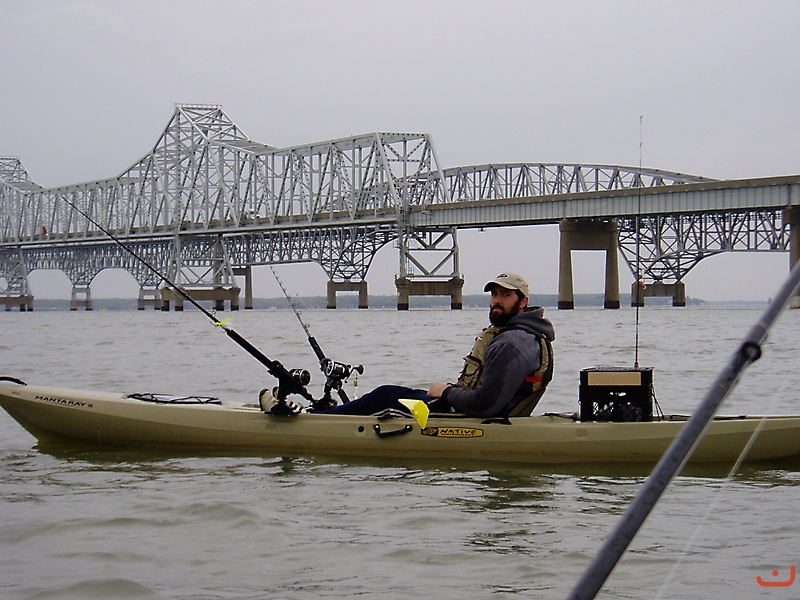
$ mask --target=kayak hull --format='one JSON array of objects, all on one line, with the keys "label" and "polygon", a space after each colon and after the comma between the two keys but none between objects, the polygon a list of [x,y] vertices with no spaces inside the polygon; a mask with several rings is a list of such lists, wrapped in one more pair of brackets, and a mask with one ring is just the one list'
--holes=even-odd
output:
[{"label": "kayak hull", "polygon": [[[180,404],[143,401],[122,394],[5,383],[0,386],[0,406],[40,442],[77,442],[107,446],[251,451],[294,455],[327,454],[364,457],[460,459],[524,464],[609,463],[655,462],[659,459],[685,423],[687,417],[675,416],[652,422],[614,423],[582,422],[560,415],[529,416],[504,420],[432,415],[423,429],[412,419],[318,414],[276,415],[265,413],[256,405],[223,401],[219,404]],[[800,456],[800,416],[739,417],[716,417],[692,456],[690,462],[727,462],[736,460],[746,451],[745,460],[773,460]]]}]

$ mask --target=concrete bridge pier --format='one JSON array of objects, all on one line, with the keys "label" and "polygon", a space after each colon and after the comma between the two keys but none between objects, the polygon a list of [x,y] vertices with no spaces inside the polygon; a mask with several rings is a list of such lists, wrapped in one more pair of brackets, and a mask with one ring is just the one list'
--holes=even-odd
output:
[{"label": "concrete bridge pier", "polygon": [[4,304],[6,312],[10,312],[13,307],[17,306],[20,312],[33,311],[33,296],[28,294],[24,294],[19,296],[6,296],[0,299],[0,303]]},{"label": "concrete bridge pier", "polygon": [[620,309],[618,254],[618,223],[613,220],[601,220],[589,219],[581,220],[561,219],[560,224],[559,289],[558,309],[574,309],[574,299],[573,276],[571,250],[601,250],[606,251],[604,309]]},{"label": "concrete bridge pier", "polygon": [[673,297],[672,307],[686,307],[686,297],[685,284],[681,281],[673,283],[656,282],[645,285],[640,282],[634,282],[631,286],[631,307],[642,307],[645,305],[644,298],[649,297]]},{"label": "concrete bridge pier", "polygon": [[157,286],[151,287],[142,286],[139,290],[137,305],[137,310],[144,310],[148,306],[153,306],[154,310],[162,310],[162,299],[161,292]]},{"label": "concrete bridge pier", "polygon": [[368,309],[368,284],[366,280],[358,281],[343,281],[339,282],[330,280],[327,283],[327,303],[326,305],[328,309],[336,309],[337,306],[336,297],[337,292],[358,292],[358,309]]},{"label": "concrete bridge pier", "polygon": [[244,308],[247,310],[253,309],[253,296],[252,273],[252,267],[249,265],[239,268],[234,268],[233,271],[234,276],[243,276],[245,281],[245,304]]},{"label": "concrete bridge pier", "polygon": [[[213,304],[213,309],[219,311],[225,310],[225,302],[230,301],[230,311],[239,311],[239,300],[240,288],[236,287],[225,288],[221,287],[215,287],[210,289],[193,289],[186,292],[196,301],[211,301]],[[161,310],[167,313],[170,309],[170,301],[175,303],[174,309],[177,313],[184,310],[184,298],[170,288],[162,288],[161,293],[162,304]]]},{"label": "concrete bridge pier", "polygon": [[87,311],[93,310],[90,286],[86,285],[87,286],[73,286],[71,293],[70,307],[70,311],[77,311],[79,307],[83,307]]},{"label": "concrete bridge pier", "polygon": [[451,296],[451,310],[461,310],[463,307],[463,288],[464,282],[463,278],[455,277],[445,281],[425,281],[413,280],[406,277],[396,277],[395,282],[398,293],[397,310],[408,310],[410,305],[409,300],[411,296]]},{"label": "concrete bridge pier", "polygon": [[[790,271],[800,260],[800,207],[791,207],[784,210],[783,217],[785,223],[790,225],[789,238],[790,264],[789,263]],[[790,302],[790,308],[800,308],[800,291]]]}]

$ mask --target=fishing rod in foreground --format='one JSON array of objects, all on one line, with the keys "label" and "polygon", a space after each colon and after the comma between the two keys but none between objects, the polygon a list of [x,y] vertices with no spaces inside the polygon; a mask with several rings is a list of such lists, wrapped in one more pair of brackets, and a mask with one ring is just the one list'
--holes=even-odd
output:
[{"label": "fishing rod in foreground", "polygon": [[179,296],[199,310],[213,322],[214,326],[223,330],[226,335],[267,368],[270,374],[278,380],[278,386],[272,390],[276,402],[268,411],[275,414],[295,414],[298,410],[286,403],[286,398],[292,394],[298,394],[313,404],[318,403],[307,390],[305,386],[310,382],[310,373],[304,369],[288,369],[278,361],[270,359],[261,351],[232,328],[226,324],[226,320],[220,321],[216,316],[201,305],[184,290],[166,276],[160,272],[110,231],[102,226],[67,198],[61,197],[65,202],[154,274],[163,282],[176,292]]},{"label": "fishing rod in foreground", "polygon": [[659,499],[676,474],[680,470],[695,448],[717,410],[734,386],[746,367],[761,357],[761,346],[773,324],[800,289],[800,261],[798,261],[761,318],[750,330],[728,363],[719,374],[704,398],[676,437],[620,519],[617,525],[601,547],[593,560],[569,595],[567,600],[591,600],[596,596]]}]

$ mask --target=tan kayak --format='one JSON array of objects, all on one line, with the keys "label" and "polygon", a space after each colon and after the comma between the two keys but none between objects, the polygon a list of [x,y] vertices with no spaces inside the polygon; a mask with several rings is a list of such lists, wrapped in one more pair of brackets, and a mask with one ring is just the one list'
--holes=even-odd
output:
[{"label": "tan kayak", "polygon": [[[464,459],[522,464],[657,462],[685,422],[686,416],[671,416],[649,422],[579,422],[569,416],[547,415],[520,417],[507,420],[431,415],[423,428],[412,418],[387,418],[317,414],[277,415],[265,413],[259,406],[209,398],[179,398],[148,395],[133,396],[0,382],[0,405],[40,442],[73,441],[109,446],[251,451],[299,455],[320,454],[367,457]],[[800,455],[800,416],[739,416],[715,418],[692,457],[693,462],[726,462],[736,460],[750,442],[755,431],[759,433],[746,453],[746,460],[770,460]]]}]

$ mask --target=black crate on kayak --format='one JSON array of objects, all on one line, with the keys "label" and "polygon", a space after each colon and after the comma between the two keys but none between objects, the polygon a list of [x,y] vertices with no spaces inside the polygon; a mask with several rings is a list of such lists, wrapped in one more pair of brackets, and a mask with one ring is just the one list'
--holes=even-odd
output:
[{"label": "black crate on kayak", "polygon": [[653,421],[653,367],[636,368],[620,367],[595,367],[581,370],[579,394],[580,421],[625,422]]}]

